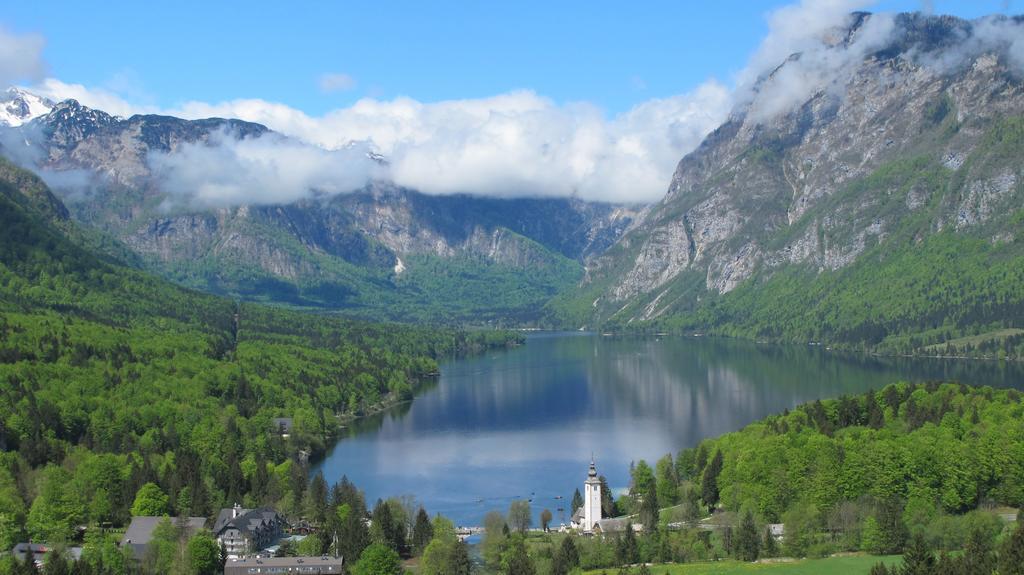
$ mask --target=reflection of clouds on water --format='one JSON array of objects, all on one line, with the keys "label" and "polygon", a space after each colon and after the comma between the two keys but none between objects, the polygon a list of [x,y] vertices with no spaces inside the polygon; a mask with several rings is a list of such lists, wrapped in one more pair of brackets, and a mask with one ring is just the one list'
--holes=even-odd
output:
[{"label": "reflection of clouds on water", "polygon": [[886,359],[831,354],[817,348],[764,346],[740,341],[686,338],[643,339],[545,335],[531,336],[526,347],[443,364],[439,382],[409,404],[383,415],[359,421],[319,466],[332,483],[346,473],[371,498],[412,493],[432,512],[442,512],[462,524],[478,523],[489,508],[505,511],[512,499],[533,497],[535,514],[548,507],[559,521],[558,507],[568,507],[574,489],[582,485],[591,451],[596,453],[599,470],[613,486],[627,486],[630,461],[654,458],[696,444],[700,439],[732,431],[764,416],[813,399],[862,392],[898,379],[956,379],[1000,386],[1024,384],[1021,365],[997,367],[995,362],[960,362]]}]

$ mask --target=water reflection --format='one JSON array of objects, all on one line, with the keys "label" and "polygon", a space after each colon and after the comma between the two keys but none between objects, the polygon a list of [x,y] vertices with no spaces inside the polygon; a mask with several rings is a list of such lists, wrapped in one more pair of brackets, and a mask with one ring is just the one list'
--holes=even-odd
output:
[{"label": "water reflection", "polygon": [[318,466],[330,482],[346,474],[373,498],[413,493],[433,512],[441,512],[461,524],[478,524],[488,509],[504,510],[514,497],[532,498],[535,514],[548,507],[560,521],[559,510],[583,479],[591,451],[597,455],[599,468],[614,489],[627,484],[630,461],[640,458],[652,460],[708,437],[732,431],[764,416],[814,399],[861,392],[898,380],[952,380],[983,385],[1022,387],[1022,365],[991,362],[896,359],[834,354],[818,348],[768,346],[745,342],[695,338],[616,338],[576,334],[532,335],[524,347],[444,364],[437,385],[414,400],[384,414],[358,422]]}]

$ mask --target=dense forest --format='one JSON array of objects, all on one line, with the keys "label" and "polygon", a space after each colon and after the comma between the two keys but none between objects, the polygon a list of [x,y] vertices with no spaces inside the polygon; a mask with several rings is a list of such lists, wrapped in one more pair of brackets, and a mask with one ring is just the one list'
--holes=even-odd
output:
[{"label": "dense forest", "polygon": [[[125,523],[135,511],[210,517],[219,507],[238,502],[250,507],[271,503],[287,514],[302,515],[308,508],[306,458],[315,457],[336,437],[340,416],[359,415],[408,398],[437,371],[437,359],[519,341],[520,335],[503,332],[473,332],[365,323],[234,302],[180,288],[126,266],[80,245],[63,207],[36,177],[4,164],[0,186],[0,449],[0,547],[9,550],[16,541],[76,542]],[[278,416],[292,419],[287,439],[271,421]]]}]

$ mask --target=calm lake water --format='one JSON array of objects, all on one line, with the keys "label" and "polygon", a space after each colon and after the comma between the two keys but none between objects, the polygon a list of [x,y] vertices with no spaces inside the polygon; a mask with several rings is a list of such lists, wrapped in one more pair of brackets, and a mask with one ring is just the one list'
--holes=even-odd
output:
[{"label": "calm lake water", "polygon": [[736,430],[755,420],[808,401],[877,389],[893,381],[951,380],[980,385],[1024,388],[1024,366],[1018,363],[882,358],[831,353],[819,348],[773,346],[710,338],[632,338],[563,333],[530,335],[524,347],[443,363],[438,382],[410,403],[357,423],[312,471],[322,470],[329,483],[346,475],[365,491],[370,506],[379,497],[414,494],[430,513],[442,513],[461,525],[480,525],[487,510],[506,510],[514,498],[531,498],[535,519],[544,507],[553,511],[555,524],[567,522],[573,490],[582,486],[592,452],[613,491],[627,486],[630,463],[641,458],[650,462],[707,438]]}]

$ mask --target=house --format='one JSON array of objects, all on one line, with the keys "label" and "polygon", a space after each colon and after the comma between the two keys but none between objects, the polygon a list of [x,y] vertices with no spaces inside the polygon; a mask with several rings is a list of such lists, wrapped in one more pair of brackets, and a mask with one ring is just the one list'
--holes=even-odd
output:
[{"label": "house", "polygon": [[260,551],[275,544],[282,536],[287,525],[283,517],[271,508],[243,509],[237,503],[234,507],[221,510],[214,524],[213,533],[229,559],[237,559]]},{"label": "house", "polygon": [[[54,550],[52,548],[42,544],[28,543],[22,542],[15,545],[12,550],[12,555],[18,563],[24,563],[28,556],[32,557],[37,567],[42,567],[45,562],[45,556]],[[82,553],[82,547],[71,547],[67,549],[66,556],[75,561],[80,560]]]},{"label": "house", "polygon": [[774,539],[780,541],[784,538],[784,524],[780,523],[774,523],[768,525],[769,531]]},{"label": "house", "polygon": [[157,527],[162,521],[168,520],[174,525],[184,528],[188,538],[205,527],[206,517],[179,517],[173,518],[165,516],[134,516],[131,521],[121,541],[121,547],[131,546],[135,559],[142,559]]},{"label": "house", "polygon": [[281,418],[274,418],[272,421],[273,427],[273,431],[278,434],[283,438],[288,439],[291,433],[293,425],[293,418]]},{"label": "house", "polygon": [[297,557],[229,559],[224,568],[224,575],[286,574],[326,575],[343,573],[343,559],[339,557],[320,556],[322,557]]}]

